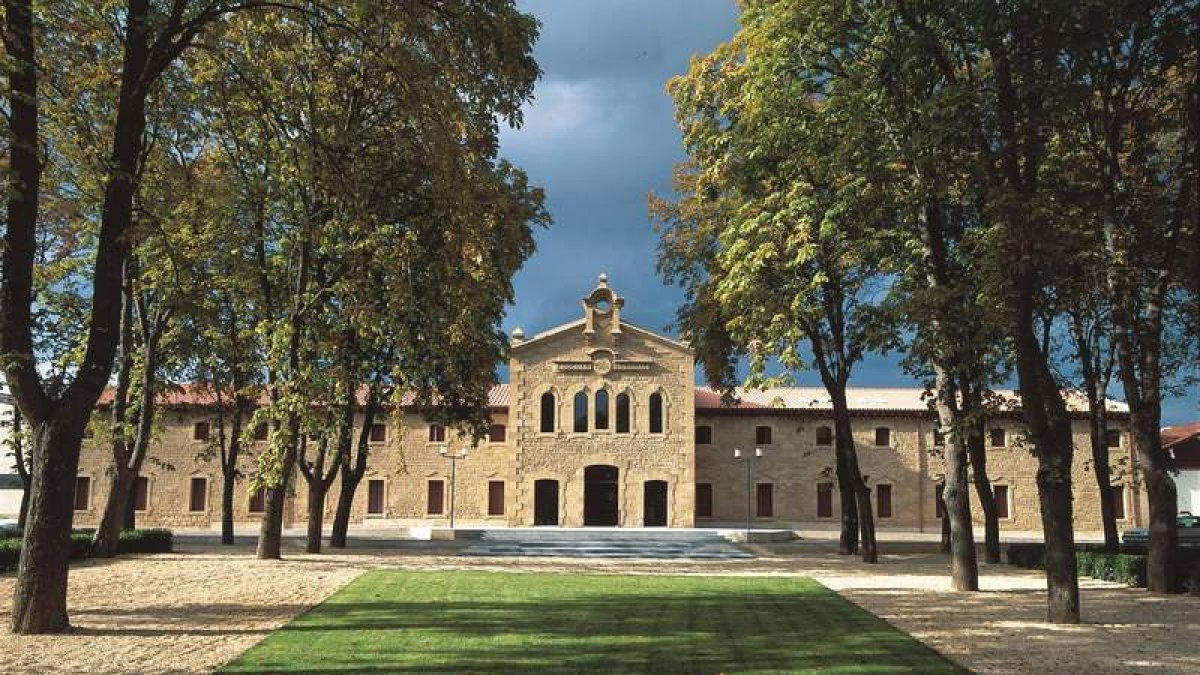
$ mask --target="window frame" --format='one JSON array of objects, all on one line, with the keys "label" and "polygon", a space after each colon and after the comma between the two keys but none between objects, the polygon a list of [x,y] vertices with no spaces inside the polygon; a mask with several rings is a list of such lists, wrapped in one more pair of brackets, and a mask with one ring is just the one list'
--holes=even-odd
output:
[{"label": "window frame", "polygon": [[[755,518],[762,519],[774,519],[774,483],[769,481],[755,482]],[[762,507],[764,503],[764,494],[766,507],[765,511]]]},{"label": "window frame", "polygon": [[614,432],[620,434],[627,434],[632,433],[633,425],[632,398],[628,392],[621,392],[615,397],[614,406]]},{"label": "window frame", "polygon": [[[133,489],[131,493],[131,505],[135,513],[144,513],[149,510],[151,486],[149,477],[139,475],[134,477]],[[139,509],[138,501],[139,493],[139,486],[144,486],[141,495],[141,504]]]},{"label": "window frame", "polygon": [[665,397],[659,390],[651,393],[647,400],[648,424],[647,431],[651,434],[659,435],[665,433],[666,425],[666,402]]},{"label": "window frame", "polygon": [[[247,511],[251,514],[261,514],[265,512],[267,501],[267,488],[261,487],[256,490],[250,491],[248,496]],[[256,498],[261,498],[261,507],[257,509],[254,507]]]},{"label": "window frame", "polygon": [[490,424],[488,431],[488,442],[495,444],[502,444],[507,442],[507,425],[500,423]]},{"label": "window frame", "polygon": [[1008,437],[1007,430],[1002,427],[995,427],[990,429],[989,430],[989,437],[988,439],[989,447],[994,448],[1003,448],[1008,447]]},{"label": "window frame", "polygon": [[193,422],[192,437],[192,441],[197,442],[208,442],[211,438],[211,423],[205,420]]},{"label": "window frame", "polygon": [[[712,425],[696,425],[695,428],[694,441],[695,445],[712,445]],[[704,430],[702,434],[701,430]]]},{"label": "window frame", "polygon": [[572,432],[577,434],[588,433],[590,426],[590,397],[586,391],[580,391],[575,394],[572,399]]},{"label": "window frame", "polygon": [[[1011,520],[1014,514],[1013,503],[1013,491],[1010,485],[1003,483],[993,483],[993,499],[997,509],[997,515],[998,519],[1007,520]],[[1001,512],[1000,505],[1001,500],[997,497],[1002,490],[1004,495],[1003,502],[1004,508]]]},{"label": "window frame", "polygon": [[428,443],[446,443],[446,429],[444,425],[434,423],[430,423],[428,429]]},{"label": "window frame", "polygon": [[1120,521],[1124,521],[1128,520],[1128,498],[1125,485],[1121,484],[1111,484],[1110,490],[1113,501],[1112,506],[1114,519]]},{"label": "window frame", "polygon": [[593,397],[593,406],[592,417],[593,429],[597,431],[610,431],[612,424],[611,416],[610,412],[611,398],[609,391],[605,388],[600,388],[595,393]]},{"label": "window frame", "polygon": [[[493,479],[487,480],[487,492],[486,515],[489,517],[502,517],[506,515],[506,481]],[[499,490],[499,510],[492,509],[495,503],[495,496],[494,489],[498,486]]]},{"label": "window frame", "polygon": [[542,393],[539,399],[539,433],[548,434],[552,434],[556,432],[557,428],[557,397],[555,393],[551,391],[547,391]]},{"label": "window frame", "polygon": [[[894,489],[892,483],[877,483],[875,493],[875,503],[876,517],[881,520],[894,518]],[[884,512],[884,501],[883,497],[886,493],[887,498],[886,501],[886,515]]]},{"label": "window frame", "polygon": [[[876,426],[874,430],[874,436],[873,440],[875,448],[892,448],[892,431],[890,427],[886,426]],[[886,442],[880,444],[881,432]]]},{"label": "window frame", "polygon": [[[1105,446],[1107,450],[1119,449],[1123,448],[1123,441],[1125,435],[1121,429],[1115,429],[1111,428],[1106,430]],[[1116,444],[1112,444],[1115,437]]]},{"label": "window frame", "polygon": [[819,425],[814,432],[814,444],[819,447],[834,447],[834,435],[832,427],[825,425]]},{"label": "window frame", "polygon": [[[75,481],[73,496],[72,510],[75,512],[87,511],[91,509],[91,503],[92,483],[90,475],[77,475]],[[81,481],[85,488],[83,495],[82,502],[80,498],[79,489]],[[79,507],[82,503],[82,508]]]},{"label": "window frame", "polygon": [[[189,486],[188,499],[188,512],[192,514],[204,513],[208,513],[208,504],[209,480],[207,476],[190,476],[188,486]],[[203,487],[200,493],[202,500],[201,508],[198,509],[194,508],[195,504],[196,490],[197,481],[200,481]]]},{"label": "window frame", "polygon": [[755,425],[755,446],[773,445],[773,427],[769,425]]},{"label": "window frame", "polygon": [[[368,443],[382,443],[386,442],[388,433],[387,424],[379,422],[373,422],[368,431]],[[377,429],[380,433],[376,433]]]},{"label": "window frame", "polygon": [[[819,519],[831,519],[834,517],[833,500],[833,492],[834,484],[828,481],[816,483],[816,490],[817,502],[816,517]],[[826,513],[822,513],[822,506],[827,506]]]},{"label": "window frame", "polygon": [[[431,478],[426,481],[427,485],[426,496],[426,514],[429,516],[446,516],[446,498],[445,479],[437,478]],[[437,511],[433,510],[434,502],[433,498],[435,485],[437,485],[440,499],[440,503]]]},{"label": "window frame", "polygon": [[[371,518],[377,518],[384,517],[386,512],[387,496],[387,483],[386,479],[380,478],[368,478],[367,483],[367,500],[366,517]],[[379,493],[379,506],[378,510],[373,510],[372,497],[372,489],[378,485]]]}]

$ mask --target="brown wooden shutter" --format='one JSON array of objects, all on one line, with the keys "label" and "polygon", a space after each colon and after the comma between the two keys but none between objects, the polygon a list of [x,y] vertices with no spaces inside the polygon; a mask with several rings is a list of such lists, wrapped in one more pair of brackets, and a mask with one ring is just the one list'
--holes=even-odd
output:
[{"label": "brown wooden shutter", "polygon": [[79,476],[76,478],[74,498],[74,510],[81,511],[88,509],[90,488],[90,477]]},{"label": "brown wooden shutter", "polygon": [[696,517],[707,518],[713,517],[712,483],[697,483],[695,496],[696,502]]},{"label": "brown wooden shutter", "polygon": [[441,480],[431,480],[428,484],[428,504],[427,513],[431,515],[439,515],[443,513],[444,507],[444,482]]},{"label": "brown wooden shutter", "polygon": [[385,481],[380,479],[372,479],[368,481],[368,514],[379,515],[384,513]]},{"label": "brown wooden shutter", "polygon": [[769,483],[761,483],[757,485],[756,495],[757,511],[757,517],[768,518],[773,517],[773,485]]},{"label": "brown wooden shutter", "polygon": [[206,510],[207,484],[207,480],[202,477],[193,477],[190,482],[189,507],[190,511],[197,512]]},{"label": "brown wooden shutter", "polygon": [[146,511],[148,503],[148,478],[140,476],[134,478],[133,503],[133,507],[135,511]]},{"label": "brown wooden shutter", "polygon": [[881,484],[877,486],[877,509],[878,517],[883,518],[888,518],[892,517],[892,485]]},{"label": "brown wooden shutter", "polygon": [[503,515],[505,511],[505,483],[502,481],[489,481],[488,486],[488,515],[494,516]]},{"label": "brown wooden shutter", "polygon": [[260,488],[251,494],[249,504],[249,511],[252,513],[261,513],[265,511],[266,488]]},{"label": "brown wooden shutter", "polygon": [[384,442],[386,439],[386,425],[377,422],[370,427],[369,436],[369,442]]},{"label": "brown wooden shutter", "polygon": [[493,443],[502,443],[506,442],[506,429],[505,425],[499,424],[494,424],[489,427],[489,441]]},{"label": "brown wooden shutter", "polygon": [[821,518],[831,518],[833,513],[832,498],[833,487],[832,483],[821,483],[817,485],[817,515]]},{"label": "brown wooden shutter", "polygon": [[1008,486],[1000,485],[994,486],[994,499],[998,517],[1001,518],[1010,518],[1009,499],[1009,490]]}]

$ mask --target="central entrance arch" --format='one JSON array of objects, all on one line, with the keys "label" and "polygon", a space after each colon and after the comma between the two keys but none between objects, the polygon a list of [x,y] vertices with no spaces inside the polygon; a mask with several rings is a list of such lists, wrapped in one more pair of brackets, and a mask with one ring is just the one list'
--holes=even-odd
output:
[{"label": "central entrance arch", "polygon": [[584,469],[584,526],[617,526],[619,517],[618,502],[619,491],[618,486],[619,471],[616,467],[608,465],[590,465]]}]

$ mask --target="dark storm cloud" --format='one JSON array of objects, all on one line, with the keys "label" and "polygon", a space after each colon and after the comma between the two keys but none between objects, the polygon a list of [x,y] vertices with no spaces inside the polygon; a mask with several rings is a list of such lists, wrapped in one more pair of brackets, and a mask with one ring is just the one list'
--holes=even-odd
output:
[{"label": "dark storm cloud", "polygon": [[627,313],[631,320],[659,330],[671,320],[680,295],[664,286],[654,270],[656,240],[646,213],[646,192],[667,190],[672,165],[683,157],[665,86],[669,77],[686,72],[690,56],[707,52],[736,31],[736,8],[732,0],[680,0],[604,1],[541,0],[520,3],[523,9],[533,13],[543,24],[535,54],[544,73],[531,104],[526,106],[524,127],[504,133],[503,154],[527,170],[533,182],[546,188],[554,225],[538,235],[538,252],[516,279],[517,301],[504,325],[509,330],[518,325],[531,333],[578,317],[580,297],[592,288],[599,273],[607,272],[617,290],[628,298]]},{"label": "dark storm cloud", "polygon": [[[523,0],[519,4],[543,23],[535,54],[544,73],[531,104],[526,105],[524,127],[503,133],[503,155],[528,171],[532,181],[545,188],[555,224],[538,234],[538,251],[516,278],[516,302],[503,325],[508,331],[520,325],[528,335],[580,317],[579,299],[594,286],[598,273],[607,272],[616,290],[627,298],[625,315],[634,322],[659,331],[672,321],[681,294],[665,286],[655,270],[656,239],[646,213],[646,192],[667,193],[672,165],[683,157],[670,99],[664,91],[668,78],[686,72],[691,56],[706,53],[733,36],[738,24],[735,0]],[[869,355],[856,369],[855,385],[912,386],[894,356]],[[1195,417],[1198,388],[1192,387],[1188,395],[1169,399],[1164,408],[1164,423],[1181,422]],[[801,384],[820,384],[809,372],[800,375]]]}]

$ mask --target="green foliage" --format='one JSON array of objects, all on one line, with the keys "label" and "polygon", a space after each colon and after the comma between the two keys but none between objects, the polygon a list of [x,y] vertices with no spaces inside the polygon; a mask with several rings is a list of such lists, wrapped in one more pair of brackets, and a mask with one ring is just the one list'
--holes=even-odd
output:
[{"label": "green foliage", "polygon": [[159,528],[145,529],[124,530],[120,534],[118,553],[164,553],[173,551],[173,534],[171,530]]}]

